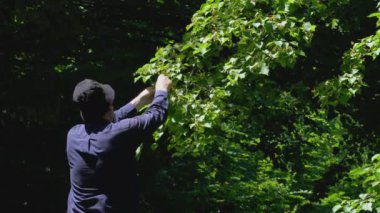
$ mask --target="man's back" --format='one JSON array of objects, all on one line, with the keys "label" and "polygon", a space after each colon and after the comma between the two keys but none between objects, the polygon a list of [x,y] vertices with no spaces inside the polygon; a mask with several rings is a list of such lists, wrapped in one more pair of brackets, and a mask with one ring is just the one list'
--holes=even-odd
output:
[{"label": "man's back", "polygon": [[68,200],[68,212],[130,212],[137,211],[138,201],[138,193],[136,175],[136,170],[135,151],[144,136],[149,134],[164,122],[168,106],[167,92],[161,91],[156,91],[155,97],[152,103],[146,111],[141,115],[130,118],[135,111],[133,106],[129,104],[116,111],[113,122],[102,122],[94,124],[82,124],[74,126],[69,132],[67,138],[67,153],[70,169],[71,188]]}]

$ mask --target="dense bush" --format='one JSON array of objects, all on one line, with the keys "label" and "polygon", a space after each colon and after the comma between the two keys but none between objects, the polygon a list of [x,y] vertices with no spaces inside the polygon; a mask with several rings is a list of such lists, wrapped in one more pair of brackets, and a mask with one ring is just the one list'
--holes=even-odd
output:
[{"label": "dense bush", "polygon": [[[71,94],[74,84],[85,77],[112,84],[117,92],[117,106],[123,104],[141,88],[154,81],[158,73],[165,73],[173,79],[173,89],[170,96],[170,110],[168,120],[154,135],[154,145],[145,144],[137,152],[141,185],[141,208],[143,212],[340,212],[379,211],[379,182],[380,118],[380,77],[379,68],[380,40],[378,2],[374,0],[265,0],[151,1],[92,0],[74,1],[0,1],[1,34],[0,51],[0,134],[3,140],[0,147],[1,165],[7,173],[1,177],[5,185],[1,188],[7,196],[3,201],[9,212],[64,212],[69,179],[65,156],[65,136],[68,129],[80,119],[71,101]],[[132,83],[134,77],[139,84]]]},{"label": "dense bush", "polygon": [[[330,209],[336,204],[327,202],[319,203],[319,199],[329,195],[328,187],[344,176],[352,161],[358,163],[369,158],[361,152],[374,146],[369,144],[362,146],[367,140],[356,134],[363,126],[355,118],[352,98],[359,93],[364,85],[365,60],[368,55],[375,60],[379,53],[377,34],[358,41],[351,48],[335,50],[329,46],[339,45],[340,41],[326,40],[317,33],[337,33],[344,37],[358,29],[340,12],[355,6],[353,1],[279,1],[258,1],[238,0],[224,1],[208,0],[194,15],[181,42],[175,42],[159,49],[150,62],[138,70],[137,79],[147,81],[163,71],[175,79],[174,90],[171,96],[170,118],[157,136],[167,133],[165,148],[169,149],[172,158],[166,167],[160,169],[157,176],[158,190],[165,189],[163,195],[168,196],[171,203],[183,203],[178,208],[185,206],[192,211],[230,211],[271,212],[318,211]],[[320,48],[325,48],[340,56],[331,69],[327,71],[324,62],[318,62],[325,57],[323,53],[314,53]],[[367,15],[353,19],[360,24]],[[343,201],[342,205],[355,205],[347,201]],[[373,13],[370,17],[378,17],[378,13]]]}]

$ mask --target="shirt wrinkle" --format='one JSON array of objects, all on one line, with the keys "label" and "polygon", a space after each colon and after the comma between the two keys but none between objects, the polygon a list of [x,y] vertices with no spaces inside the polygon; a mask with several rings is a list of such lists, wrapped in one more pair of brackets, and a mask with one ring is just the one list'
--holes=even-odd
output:
[{"label": "shirt wrinkle", "polygon": [[151,133],[160,125],[164,122],[167,113],[168,105],[167,93],[164,91],[156,91],[154,99],[152,103],[143,114],[132,117],[136,111],[132,104],[128,104],[115,111],[115,118],[113,122],[109,123],[99,123],[95,125],[83,124],[74,126],[69,132],[67,138],[67,154],[70,171],[70,177],[71,187],[68,199],[67,213],[82,212],[90,212],[95,211],[101,213],[110,212],[136,212],[138,205],[138,191],[136,171],[136,162],[134,155],[137,144],[141,141],[143,137]]}]

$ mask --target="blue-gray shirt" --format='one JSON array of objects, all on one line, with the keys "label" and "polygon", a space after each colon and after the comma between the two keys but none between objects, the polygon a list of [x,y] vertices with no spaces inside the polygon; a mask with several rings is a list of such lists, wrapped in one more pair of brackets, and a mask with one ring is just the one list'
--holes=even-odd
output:
[{"label": "blue-gray shirt", "polygon": [[67,154],[70,171],[71,188],[68,198],[68,213],[87,213],[91,212],[95,213],[114,212],[133,212],[137,211],[138,201],[138,193],[136,177],[136,169],[135,150],[142,141],[145,136],[150,134],[164,122],[167,113],[168,103],[167,92],[163,91],[156,91],[154,99],[152,103],[142,115],[135,116],[136,110],[132,104],[128,104],[115,111],[114,121],[88,125],[80,124],[73,127],[69,130],[67,138]]}]

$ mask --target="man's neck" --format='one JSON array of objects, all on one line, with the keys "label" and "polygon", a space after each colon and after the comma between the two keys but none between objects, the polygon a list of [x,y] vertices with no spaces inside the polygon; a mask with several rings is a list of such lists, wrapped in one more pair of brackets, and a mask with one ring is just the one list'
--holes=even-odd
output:
[{"label": "man's neck", "polygon": [[114,113],[113,109],[111,109],[105,113],[103,117],[103,121],[104,120],[108,122],[112,122],[114,118]]}]

